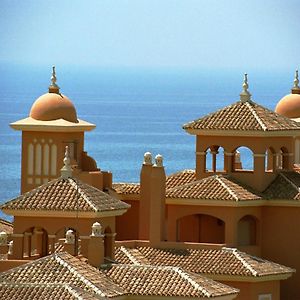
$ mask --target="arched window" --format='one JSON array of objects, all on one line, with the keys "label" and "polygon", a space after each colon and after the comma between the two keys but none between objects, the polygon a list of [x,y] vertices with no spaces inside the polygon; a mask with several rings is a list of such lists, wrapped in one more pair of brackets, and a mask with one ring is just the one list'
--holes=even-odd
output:
[{"label": "arched window", "polygon": [[212,243],[217,244],[223,244],[225,241],[225,223],[220,219],[210,215],[202,214],[197,214],[193,215],[189,215],[184,217],[177,220],[177,241],[184,242]]},{"label": "arched window", "polygon": [[209,172],[223,172],[224,170],[224,148],[220,146],[216,145],[211,145],[206,151],[206,171]]},{"label": "arched window", "polygon": [[28,158],[27,165],[28,163],[27,170],[27,174],[29,175],[33,175],[34,161],[34,148],[33,144],[30,143],[28,146]]},{"label": "arched window", "polygon": [[244,171],[252,171],[253,173],[254,167],[254,163],[253,152],[250,148],[243,146],[239,146],[241,147],[236,148],[234,152],[232,153],[234,154],[232,158],[233,160],[233,171],[237,172]]},{"label": "arched window", "polygon": [[257,243],[257,223],[256,218],[250,215],[245,216],[239,220],[238,225],[238,245],[241,246],[245,246],[256,245]]},{"label": "arched window", "polygon": [[274,149],[271,147],[270,147],[266,150],[265,157],[265,172],[274,172],[274,171],[276,167],[276,155]]},{"label": "arched window", "polygon": [[54,144],[52,144],[51,147],[51,176],[56,176],[57,168],[57,146]]}]

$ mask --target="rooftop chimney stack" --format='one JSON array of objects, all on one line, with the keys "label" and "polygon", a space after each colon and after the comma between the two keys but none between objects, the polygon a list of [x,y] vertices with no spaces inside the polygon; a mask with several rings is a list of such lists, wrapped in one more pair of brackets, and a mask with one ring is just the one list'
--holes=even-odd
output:
[{"label": "rooftop chimney stack", "polygon": [[64,251],[65,251],[72,255],[75,255],[75,235],[73,231],[71,229],[67,231],[66,234],[64,246]]},{"label": "rooftop chimney stack", "polygon": [[150,199],[151,197],[150,208],[150,234],[149,238],[151,246],[159,246],[162,241],[165,241],[165,206],[166,175],[163,164],[163,158],[159,153],[155,158],[155,163],[152,167],[151,178],[151,192]]},{"label": "rooftop chimney stack", "polygon": [[88,248],[88,262],[93,266],[99,268],[103,263],[104,265],[104,239],[103,241],[104,236],[102,233],[102,227],[100,223],[99,222],[95,222],[92,226],[92,233],[90,237]]},{"label": "rooftop chimney stack", "polygon": [[149,240],[149,234],[150,216],[149,211],[150,213],[151,190],[151,176],[153,163],[152,162],[152,155],[149,151],[144,154],[144,159],[140,175],[140,193],[139,216],[139,239],[144,240]]}]

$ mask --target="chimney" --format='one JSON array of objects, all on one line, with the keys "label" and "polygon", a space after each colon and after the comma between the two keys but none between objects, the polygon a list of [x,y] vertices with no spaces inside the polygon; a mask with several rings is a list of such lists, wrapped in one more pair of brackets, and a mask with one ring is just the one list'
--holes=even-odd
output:
[{"label": "chimney", "polygon": [[104,245],[103,238],[104,236],[101,231],[102,231],[102,227],[100,223],[96,222],[92,225],[92,233],[90,237],[88,248],[88,263],[93,266],[98,268],[99,267],[104,263]]},{"label": "chimney", "polygon": [[150,216],[149,211],[150,213],[151,190],[151,185],[152,161],[152,156],[150,152],[146,152],[144,155],[144,161],[141,169],[140,176],[140,191],[139,214],[139,240],[149,240]]},{"label": "chimney", "polygon": [[64,244],[64,251],[65,251],[72,255],[75,255],[75,235],[73,231],[74,230],[69,230],[66,232],[66,236]]},{"label": "chimney", "polygon": [[165,199],[166,181],[166,177],[164,168],[163,163],[163,158],[159,153],[155,158],[155,164],[152,168],[151,176],[151,180],[150,188],[151,186],[150,205],[150,228],[149,235],[150,245],[155,247],[160,245],[161,241],[165,241]]},{"label": "chimney", "polygon": [[240,169],[244,169],[242,168],[241,155],[240,153],[237,149],[234,156],[234,170]]}]

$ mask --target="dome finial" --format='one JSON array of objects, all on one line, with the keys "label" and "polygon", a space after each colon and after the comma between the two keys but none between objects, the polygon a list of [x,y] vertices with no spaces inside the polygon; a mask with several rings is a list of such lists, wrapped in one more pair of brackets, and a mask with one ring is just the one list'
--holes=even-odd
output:
[{"label": "dome finial", "polygon": [[252,100],[251,99],[251,95],[249,91],[248,90],[249,87],[248,82],[248,76],[246,72],[244,75],[243,88],[243,90],[240,95],[240,101],[244,102]]},{"label": "dome finial", "polygon": [[64,163],[63,169],[62,167],[61,172],[61,177],[65,179],[72,177],[72,171],[73,171],[70,163],[71,161],[70,157],[69,148],[70,147],[66,146],[65,151],[65,156],[63,161]]},{"label": "dome finial", "polygon": [[55,66],[53,66],[52,69],[51,83],[49,87],[49,93],[59,93],[59,87],[56,83],[57,79],[56,77]]}]

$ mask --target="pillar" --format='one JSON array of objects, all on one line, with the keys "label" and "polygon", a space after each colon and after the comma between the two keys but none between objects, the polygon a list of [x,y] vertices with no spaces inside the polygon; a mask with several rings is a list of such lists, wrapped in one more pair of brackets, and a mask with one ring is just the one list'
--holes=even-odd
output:
[{"label": "pillar", "polygon": [[225,161],[224,166],[226,173],[230,174],[231,172],[232,174],[233,168],[233,163],[234,157],[234,153],[224,152],[224,157]]},{"label": "pillar", "polygon": [[12,259],[23,259],[24,245],[24,234],[20,233],[14,233],[13,235],[12,233],[13,245],[13,252],[11,256]]},{"label": "pillar", "polygon": [[115,250],[114,252],[115,246],[115,239],[116,233],[105,233],[105,240],[107,244],[105,246],[106,251],[106,256],[110,257],[108,258],[114,259],[115,257]]},{"label": "pillar", "polygon": [[202,178],[206,177],[206,152],[196,152],[196,179],[198,180]]},{"label": "pillar", "polygon": [[30,232],[25,232],[24,235],[24,252],[27,252],[28,257],[31,257],[32,245],[32,233]]},{"label": "pillar", "polygon": [[51,250],[51,253],[55,253],[55,243],[56,235],[54,234],[55,235],[48,234],[48,239]]}]

